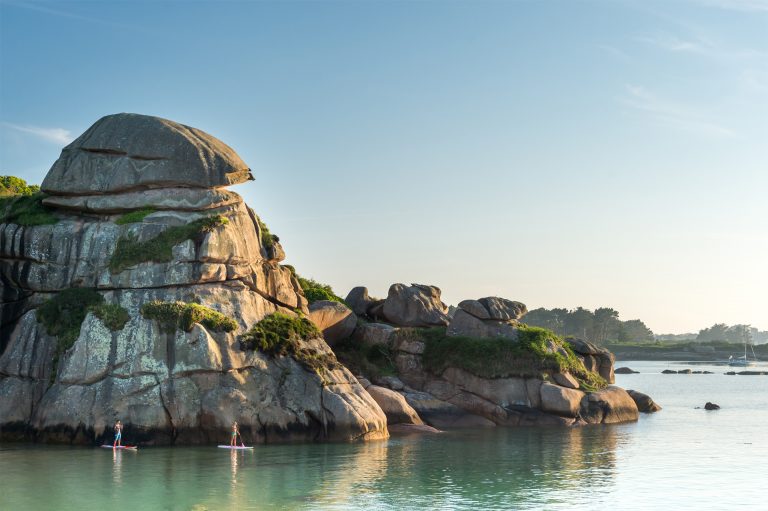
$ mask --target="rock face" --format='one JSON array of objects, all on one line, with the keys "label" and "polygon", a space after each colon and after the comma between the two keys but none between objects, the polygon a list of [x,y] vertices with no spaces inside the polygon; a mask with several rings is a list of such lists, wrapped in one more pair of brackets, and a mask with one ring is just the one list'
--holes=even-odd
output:
[{"label": "rock face", "polygon": [[337,341],[349,338],[355,330],[357,323],[357,316],[347,307],[341,303],[334,301],[321,300],[313,303],[309,307],[309,318],[321,331],[325,340],[329,345],[333,345]]},{"label": "rock face", "polygon": [[408,286],[401,284],[394,284],[389,289],[388,296],[383,305],[382,313],[389,322],[399,326],[421,327],[438,326],[444,326],[448,324],[447,306],[442,302],[440,289],[434,286],[415,284]]},{"label": "rock face", "polygon": [[[0,439],[22,438],[66,442],[90,442],[107,436],[117,418],[125,424],[125,438],[143,443],[207,443],[224,440],[232,421],[237,420],[248,442],[369,439],[387,437],[386,415],[352,375],[340,365],[312,372],[292,358],[241,349],[239,336],[271,312],[309,311],[299,283],[289,270],[278,265],[282,251],[278,243],[265,243],[256,214],[235,193],[217,188],[250,178],[248,168],[229,147],[199,130],[156,118],[125,113],[103,118],[64,150],[44,181],[46,203],[56,208],[57,224],[28,227],[0,223]],[[123,308],[128,320],[122,328],[109,326],[92,312],[87,313],[70,348],[40,321],[40,305],[72,288],[90,288],[108,304]],[[222,331],[196,323],[188,330],[164,326],[142,314],[141,307],[154,300],[200,304],[236,320],[235,331]],[[141,255],[141,242],[160,240],[176,227],[182,231],[207,216],[220,219],[205,229],[169,244],[167,257],[154,255],[121,265],[114,264],[120,250]],[[334,356],[323,339],[309,339],[302,347],[326,357]],[[154,208],[126,223],[121,214],[149,207]]]},{"label": "rock face", "polygon": [[636,403],[625,390],[615,386],[610,386],[599,391],[591,393],[583,398],[581,402],[580,413],[581,418],[588,423],[603,423],[607,424],[624,422],[637,420],[639,416],[639,412]]}]

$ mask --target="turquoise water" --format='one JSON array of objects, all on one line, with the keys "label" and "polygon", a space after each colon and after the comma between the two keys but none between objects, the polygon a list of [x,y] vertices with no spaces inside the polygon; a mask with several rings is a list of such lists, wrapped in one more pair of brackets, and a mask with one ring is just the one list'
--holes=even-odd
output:
[{"label": "turquoise water", "polygon": [[[106,449],[7,444],[0,446],[0,510],[72,510],[135,509],[186,510],[311,509],[604,509],[610,507],[624,509],[673,508],[700,509],[768,508],[764,487],[768,469],[768,376],[724,376],[725,367],[653,362],[621,362],[642,374],[617,376],[617,384],[651,394],[665,409],[634,424],[566,429],[496,429],[393,438],[387,441],[359,444],[259,446],[252,452],[234,452],[213,448],[148,448],[133,452],[116,452]],[[715,370],[714,375],[660,375],[662,368]],[[694,408],[714,401],[723,407],[714,413]]]}]

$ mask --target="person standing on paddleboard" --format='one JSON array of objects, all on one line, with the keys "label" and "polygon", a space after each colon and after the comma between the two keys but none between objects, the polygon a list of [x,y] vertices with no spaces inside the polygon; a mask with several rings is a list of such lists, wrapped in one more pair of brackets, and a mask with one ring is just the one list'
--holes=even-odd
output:
[{"label": "person standing on paddleboard", "polygon": [[115,434],[115,438],[113,443],[113,447],[121,446],[121,436],[123,428],[123,426],[120,420],[119,420],[115,423],[114,430]]},{"label": "person standing on paddleboard", "polygon": [[232,432],[231,437],[230,446],[234,447],[236,444],[237,437],[241,437],[240,438],[241,447],[243,445],[242,438],[239,431],[238,423],[235,421],[232,426]]}]

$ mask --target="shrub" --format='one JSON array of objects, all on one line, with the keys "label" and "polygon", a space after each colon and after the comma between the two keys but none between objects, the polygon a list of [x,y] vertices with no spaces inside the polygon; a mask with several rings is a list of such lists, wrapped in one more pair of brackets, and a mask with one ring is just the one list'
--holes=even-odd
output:
[{"label": "shrub", "polygon": [[72,288],[61,291],[38,308],[37,313],[37,319],[45,327],[48,334],[57,337],[59,353],[63,353],[73,346],[80,333],[81,325],[91,306],[97,306],[103,303],[104,299],[96,290],[88,288]]},{"label": "shrub", "polygon": [[267,316],[257,323],[241,337],[241,348],[245,350],[257,350],[272,356],[290,356],[306,368],[319,374],[323,369],[335,369],[341,366],[333,353],[322,352],[304,343],[304,341],[315,338],[321,338],[321,333],[313,323],[303,316],[291,316],[287,314],[277,312]]},{"label": "shrub", "polygon": [[58,222],[57,217],[53,215],[52,209],[42,204],[42,200],[46,197],[43,193],[35,193],[33,194],[13,195],[0,198],[0,223],[12,223],[25,226],[50,225]]},{"label": "shrub", "polygon": [[310,304],[322,300],[329,300],[344,303],[344,300],[334,293],[330,285],[323,284],[311,279],[306,279],[297,275],[297,278],[306,298]]},{"label": "shrub", "polygon": [[131,223],[137,223],[142,221],[147,216],[157,211],[155,208],[145,208],[138,210],[129,212],[122,215],[114,222],[118,225],[123,225]]},{"label": "shrub", "polygon": [[199,323],[211,331],[219,331],[230,332],[238,329],[238,323],[233,319],[228,317],[221,313],[203,305],[178,301],[170,302],[155,300],[142,305],[141,313],[145,318],[158,321],[163,331],[171,333],[179,329],[189,332],[195,323]]},{"label": "shrub", "polygon": [[270,248],[275,244],[273,243],[279,242],[279,238],[277,235],[271,234],[269,229],[267,225],[262,221],[260,217],[256,216],[260,231],[260,236],[262,245],[266,248]]},{"label": "shrub", "polygon": [[89,310],[95,314],[110,330],[114,331],[121,330],[125,325],[129,321],[130,317],[126,309],[117,304],[102,303],[90,306]]},{"label": "shrub", "polygon": [[517,340],[497,338],[447,337],[444,328],[419,329],[426,346],[422,359],[425,369],[440,375],[447,367],[454,367],[465,370],[479,377],[491,379],[517,376],[522,377],[536,377],[543,373],[570,372],[579,382],[585,390],[596,390],[606,385],[605,380],[595,373],[587,370],[568,344],[551,331],[542,328],[520,325]]},{"label": "shrub", "polygon": [[159,262],[170,262],[173,258],[172,248],[176,245],[190,239],[196,239],[213,230],[228,223],[227,219],[220,215],[211,217],[202,218],[181,226],[170,227],[153,238],[140,243],[134,236],[126,236],[118,239],[114,252],[110,260],[109,266],[112,273],[117,273],[137,264],[150,261]]},{"label": "shrub", "polygon": [[396,368],[393,359],[393,355],[390,348],[385,345],[365,345],[350,339],[348,339],[334,344],[333,350],[339,361],[347,367],[357,375],[363,375],[369,379],[374,379],[381,376],[393,376],[397,374]]},{"label": "shrub", "polygon": [[20,195],[25,196],[29,196],[39,192],[40,188],[39,185],[28,185],[24,179],[14,176],[0,176],[0,197],[13,196]]}]

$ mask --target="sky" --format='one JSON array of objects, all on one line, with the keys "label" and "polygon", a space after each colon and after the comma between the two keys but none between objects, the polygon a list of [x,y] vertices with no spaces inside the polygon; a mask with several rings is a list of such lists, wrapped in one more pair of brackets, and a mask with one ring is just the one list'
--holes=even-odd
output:
[{"label": "sky", "polygon": [[494,294],[538,307],[614,307],[623,319],[642,319],[657,333],[695,332],[716,322],[768,325],[768,0],[462,1],[106,2],[0,0],[0,172],[40,183],[62,148],[101,117],[118,111],[156,115],[202,129],[232,146],[253,170],[256,181],[234,187],[279,237],[298,273],[330,284],[343,297],[353,286],[367,285],[372,295],[384,297],[392,282],[437,284],[447,304]]}]

